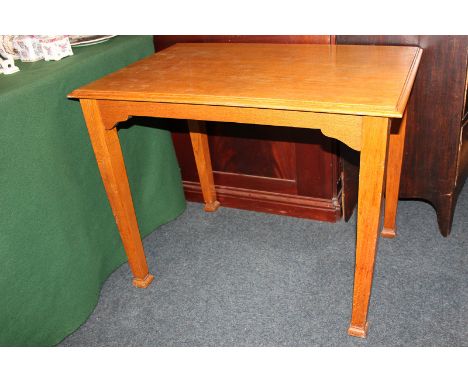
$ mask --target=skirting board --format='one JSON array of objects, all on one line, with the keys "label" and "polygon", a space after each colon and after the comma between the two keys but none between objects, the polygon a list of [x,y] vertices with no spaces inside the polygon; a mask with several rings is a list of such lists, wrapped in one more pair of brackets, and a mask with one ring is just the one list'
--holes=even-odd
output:
[{"label": "skirting board", "polygon": [[[330,200],[298,196],[287,195],[269,192],[246,189],[233,188],[225,186],[216,186],[217,198],[221,204],[221,207],[228,207],[269,213],[330,222],[335,222],[341,219],[341,193],[336,199]],[[199,202],[203,202],[203,199],[199,182],[183,181],[185,196],[188,201]]]}]

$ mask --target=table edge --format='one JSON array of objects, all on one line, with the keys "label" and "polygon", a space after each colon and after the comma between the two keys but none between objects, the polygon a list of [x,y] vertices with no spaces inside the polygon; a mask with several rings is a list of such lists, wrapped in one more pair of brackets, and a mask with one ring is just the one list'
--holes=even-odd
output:
[{"label": "table edge", "polygon": [[409,98],[411,94],[421,59],[423,51],[423,49],[419,47],[416,47],[417,49],[416,53],[406,79],[405,84],[403,88],[399,98],[397,102],[396,109],[402,114],[404,113]]},{"label": "table edge", "polygon": [[66,96],[70,99],[89,99],[122,102],[126,101],[148,103],[163,103],[183,105],[202,105],[215,107],[220,106],[224,107],[277,110],[296,111],[319,113],[353,115],[382,117],[395,118],[402,118],[404,109],[400,111],[396,109],[388,108],[366,108],[364,104],[361,108],[356,108],[356,104],[352,105],[343,105],[337,108],[335,103],[330,105],[317,103],[313,106],[307,106],[301,107],[295,106],[279,105],[275,107],[260,106],[260,102],[252,102],[248,104],[232,102],[232,97],[230,97],[231,102],[215,102],[207,100],[206,101],[200,100],[196,102],[192,99],[181,100],[180,98],[176,101],[172,100],[167,97],[150,97],[132,96],[130,95],[124,98],[112,96],[112,94],[98,94],[95,92],[89,93],[76,90]]}]

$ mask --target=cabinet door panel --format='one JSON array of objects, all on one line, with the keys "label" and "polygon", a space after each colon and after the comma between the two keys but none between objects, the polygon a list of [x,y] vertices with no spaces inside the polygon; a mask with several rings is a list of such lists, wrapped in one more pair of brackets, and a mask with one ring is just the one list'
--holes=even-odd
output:
[{"label": "cabinet door panel", "polygon": [[219,171],[283,179],[295,179],[295,146],[286,140],[290,129],[272,126],[250,125],[222,123],[209,124],[210,128],[210,145],[214,166],[214,170]]}]

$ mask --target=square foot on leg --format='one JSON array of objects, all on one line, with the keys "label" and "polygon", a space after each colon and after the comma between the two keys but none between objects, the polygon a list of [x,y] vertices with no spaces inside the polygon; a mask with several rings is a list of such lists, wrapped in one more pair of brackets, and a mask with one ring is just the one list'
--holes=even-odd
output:
[{"label": "square foot on leg", "polygon": [[396,236],[396,231],[393,229],[387,228],[383,228],[381,234],[382,237],[387,238],[395,238]]},{"label": "square foot on leg", "polygon": [[350,325],[349,329],[348,330],[348,335],[356,337],[365,338],[367,337],[368,326],[368,322],[366,322],[364,326],[356,326]]},{"label": "square foot on leg", "polygon": [[215,201],[211,203],[206,203],[204,209],[207,212],[214,212],[220,207],[220,203],[219,201]]},{"label": "square foot on leg", "polygon": [[151,283],[154,279],[154,276],[149,273],[143,279],[134,277],[132,283],[135,287],[142,288],[147,288]]}]

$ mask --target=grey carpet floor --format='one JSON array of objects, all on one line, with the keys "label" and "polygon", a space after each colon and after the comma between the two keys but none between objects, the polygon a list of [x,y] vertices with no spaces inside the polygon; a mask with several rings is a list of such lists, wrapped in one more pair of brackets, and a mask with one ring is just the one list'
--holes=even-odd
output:
[{"label": "grey carpet floor", "polygon": [[186,211],[176,220],[156,230],[143,241],[150,268],[157,278],[147,290],[132,288],[129,267],[126,263],[110,276],[103,287],[98,305],[86,323],[62,342],[59,346],[468,346],[468,186],[465,185],[457,205],[451,236],[443,238],[439,232],[434,209],[424,202],[400,201],[397,222],[399,235],[394,239],[380,239],[369,312],[369,330],[367,340],[347,336],[351,307],[354,265],[355,213],[349,223],[328,223],[226,208],[221,208],[217,213],[204,213],[201,204],[189,203]]}]

